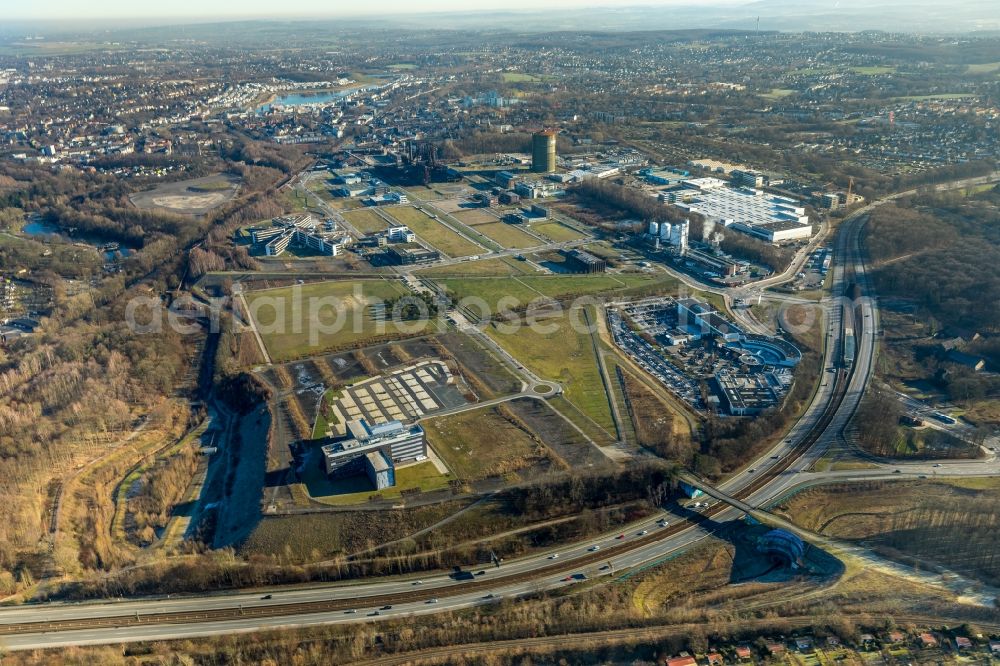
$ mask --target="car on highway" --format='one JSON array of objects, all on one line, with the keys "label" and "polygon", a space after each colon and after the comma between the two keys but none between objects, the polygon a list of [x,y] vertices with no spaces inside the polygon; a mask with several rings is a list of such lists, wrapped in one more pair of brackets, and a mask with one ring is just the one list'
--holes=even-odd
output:
[{"label": "car on highway", "polygon": [[436,604],[440,601],[436,598],[431,598],[424,603],[429,604]]},{"label": "car on highway", "polygon": [[639,536],[643,536],[647,534],[648,534],[648,530],[644,529],[642,530],[641,530],[636,534]]},{"label": "car on highway", "polygon": [[263,596],[262,595],[261,600],[269,600],[273,598],[273,595],[271,594],[267,594]]},{"label": "car on highway", "polygon": [[354,609],[349,609],[343,612],[346,614],[356,614],[358,610]]},{"label": "car on highway", "polygon": [[418,579],[411,584],[416,585],[422,585],[423,583],[423,581]]},{"label": "car on highway", "polygon": [[559,558],[559,554],[558,553],[554,553],[548,556],[549,561],[550,560],[558,559]]},{"label": "car on highway", "polygon": [[369,617],[374,616],[380,616],[381,614],[379,610],[375,610],[367,614]]},{"label": "car on highway", "polygon": [[600,545],[596,545],[596,544],[587,549],[591,552],[594,552],[600,550]]},{"label": "car on highway", "polygon": [[750,468],[748,471],[748,473],[754,473],[756,470],[756,468]]},{"label": "car on highway", "polygon": [[658,525],[661,527],[665,527],[669,526],[669,522],[665,519],[662,519],[658,521]]},{"label": "car on highway", "polygon": [[380,609],[383,610],[390,610],[392,609],[392,605],[385,605]]},{"label": "car on highway", "polygon": [[940,467],[941,467],[941,465],[940,463],[936,463],[931,466],[937,468]]},{"label": "car on highway", "polygon": [[615,538],[620,540],[625,538],[625,537],[624,533],[621,533]]}]

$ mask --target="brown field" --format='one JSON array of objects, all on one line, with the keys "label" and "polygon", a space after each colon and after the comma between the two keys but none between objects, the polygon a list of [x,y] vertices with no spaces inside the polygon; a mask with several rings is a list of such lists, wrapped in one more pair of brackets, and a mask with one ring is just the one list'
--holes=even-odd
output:
[{"label": "brown field", "polygon": [[[429,420],[425,422],[428,443],[458,478],[468,481],[476,481],[499,476],[511,476],[538,466],[547,469],[553,462],[551,452],[534,437],[512,422],[504,405],[499,405]],[[496,442],[503,442],[503,446],[496,446]]]},{"label": "brown field", "polygon": [[158,209],[167,212],[189,215],[202,215],[232,199],[239,189],[240,179],[228,174],[218,174],[195,179],[163,184],[151,190],[131,195],[130,200],[136,207],[146,210]]},{"label": "brown field", "polygon": [[780,504],[778,511],[807,529],[844,539],[860,540],[884,556],[923,567],[930,565],[943,566],[992,585],[1000,584],[1000,563],[993,557],[1000,543],[1000,479],[989,477],[976,479],[957,479],[953,481],[887,481],[830,485],[801,492]]},{"label": "brown field", "polygon": [[499,218],[482,209],[466,209],[453,213],[453,216],[465,224],[472,226],[480,224],[496,223]]}]

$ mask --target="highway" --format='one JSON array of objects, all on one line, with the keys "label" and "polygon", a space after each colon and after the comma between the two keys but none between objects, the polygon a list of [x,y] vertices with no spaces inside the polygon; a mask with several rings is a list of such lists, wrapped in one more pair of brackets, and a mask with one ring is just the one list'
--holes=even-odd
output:
[{"label": "highway", "polygon": [[[607,533],[559,549],[505,562],[498,568],[483,564],[457,576],[438,573],[424,576],[394,577],[257,592],[224,593],[83,603],[46,603],[0,609],[0,646],[12,650],[230,634],[279,627],[374,621],[384,618],[434,613],[496,602],[499,597],[511,597],[574,584],[581,579],[614,574],[654,563],[707,537],[718,524],[738,518],[743,512],[725,504],[713,503],[693,511],[677,505],[662,514],[629,526],[625,531]],[[736,498],[749,507],[764,507],[802,486],[837,481],[978,475],[995,472],[995,460],[940,463],[913,463],[846,472],[810,472],[815,463],[842,435],[872,374],[877,350],[878,311],[862,262],[859,241],[867,216],[863,211],[845,220],[838,234],[833,267],[833,294],[841,294],[852,281],[860,286],[863,296],[856,301],[857,351],[852,372],[839,368],[839,351],[843,330],[839,307],[828,308],[824,367],[835,369],[826,373],[811,404],[787,435],[746,469],[718,485],[718,492]]]}]

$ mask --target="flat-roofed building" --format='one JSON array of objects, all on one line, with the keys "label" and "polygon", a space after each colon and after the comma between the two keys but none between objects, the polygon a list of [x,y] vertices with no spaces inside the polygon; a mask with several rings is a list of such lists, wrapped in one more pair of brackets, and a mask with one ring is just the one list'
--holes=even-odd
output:
[{"label": "flat-roofed building", "polygon": [[671,191],[668,202],[686,211],[701,214],[709,221],[773,243],[777,243],[808,238],[812,236],[813,230],[803,206],[793,199],[770,194],[751,188],[730,188],[722,181],[711,177],[685,181],[686,190]]},{"label": "flat-roofed building", "polygon": [[409,265],[437,261],[441,257],[440,252],[428,249],[414,243],[407,243],[391,246],[387,249],[387,253],[394,262],[401,265]]},{"label": "flat-roofed building", "polygon": [[740,329],[720,315],[708,304],[692,298],[686,298],[677,300],[678,320],[682,328],[695,331],[700,336],[711,335],[722,339],[727,342],[737,342],[743,337],[743,333]]},{"label": "flat-roofed building", "polygon": [[561,254],[567,259],[567,263],[574,272],[587,273],[596,273],[606,271],[607,264],[605,260],[588,252],[574,248],[567,250],[560,250]]},{"label": "flat-roofed building", "polygon": [[[386,471],[368,454],[381,453],[386,465],[393,466],[399,463],[415,460],[427,455],[427,448],[424,430],[419,424],[407,426],[398,421],[393,421],[373,426],[362,419],[349,422],[347,426],[349,435],[347,439],[327,444],[321,447],[326,473],[332,476],[346,476],[362,473],[376,474]],[[389,477],[394,479],[394,473]],[[373,469],[369,473],[369,466]]]},{"label": "flat-roofed building", "polygon": [[734,416],[750,416],[758,414],[779,403],[783,394],[783,386],[776,381],[772,373],[739,374],[719,372],[713,377],[718,394],[728,413]]},{"label": "flat-roofed building", "polygon": [[365,466],[367,475],[377,490],[381,490],[395,485],[395,469],[393,464],[384,451],[381,450],[368,453],[365,457]]}]

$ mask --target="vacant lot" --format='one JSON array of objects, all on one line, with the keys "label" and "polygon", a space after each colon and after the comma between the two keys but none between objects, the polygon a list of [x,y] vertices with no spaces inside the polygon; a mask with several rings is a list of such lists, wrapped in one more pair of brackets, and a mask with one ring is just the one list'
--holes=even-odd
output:
[{"label": "vacant lot", "polygon": [[571,316],[578,321],[584,321],[579,307],[569,312],[539,320],[537,326],[519,325],[515,331],[507,332],[494,326],[486,329],[488,334],[513,356],[542,377],[558,381],[563,385],[566,398],[597,424],[611,432],[614,428],[607,394],[604,389],[594,350],[591,336],[571,324]]},{"label": "vacant lot", "polygon": [[504,83],[538,82],[544,81],[543,77],[531,74],[518,72],[504,72],[503,77]]},{"label": "vacant lot", "polygon": [[505,257],[464,262],[447,266],[433,267],[416,271],[419,274],[430,277],[481,276],[512,276],[537,272],[529,263]]},{"label": "vacant lot", "polygon": [[407,226],[425,242],[435,247],[443,253],[452,257],[458,257],[475,255],[485,251],[478,246],[423,212],[409,206],[385,208],[385,211],[402,224]]},{"label": "vacant lot", "polygon": [[509,476],[536,466],[546,467],[552,462],[547,448],[504,415],[509,414],[503,404],[434,419],[425,422],[428,441],[438,455],[458,478],[467,481],[475,481],[498,476]]},{"label": "vacant lot", "polygon": [[475,227],[475,231],[483,234],[506,248],[528,248],[535,247],[543,243],[540,240],[522,230],[516,226],[502,222],[497,221],[487,224],[482,224]]},{"label": "vacant lot", "polygon": [[1000,62],[991,62],[989,63],[983,63],[971,64],[967,66],[967,72],[971,74],[981,74],[994,72],[996,71],[1000,71]]},{"label": "vacant lot", "polygon": [[217,174],[212,176],[170,183],[165,183],[151,190],[134,194],[129,198],[136,207],[147,210],[160,210],[172,213],[190,215],[202,215],[232,199],[238,191],[241,180],[237,177],[227,174]]},{"label": "vacant lot", "polygon": [[376,318],[369,306],[408,293],[404,287],[395,281],[381,280],[354,280],[349,282],[323,282],[249,292],[247,296],[250,313],[273,360],[278,361],[319,354],[323,352],[373,344],[394,337],[405,337],[435,330],[433,322],[414,323],[404,322],[398,324]]},{"label": "vacant lot", "polygon": [[513,296],[522,307],[533,301],[547,297],[560,300],[577,296],[613,293],[617,295],[650,291],[665,293],[676,285],[674,278],[643,275],[623,275],[596,274],[592,275],[530,275],[506,279],[484,278],[448,278],[437,281],[457,298],[475,297],[482,298],[496,313],[496,304],[503,296]]},{"label": "vacant lot", "polygon": [[499,220],[496,216],[482,209],[459,209],[452,215],[464,224],[471,226],[494,223]]},{"label": "vacant lot", "polygon": [[553,453],[575,470],[588,469],[609,465],[610,461],[599,449],[586,440],[584,436],[544,402],[539,400],[527,398],[520,398],[507,403],[513,413],[541,438]]},{"label": "vacant lot", "polygon": [[431,344],[436,346],[440,357],[458,363],[463,377],[481,399],[489,399],[518,392],[521,388],[521,382],[492,352],[488,351],[475,339],[463,333],[455,331],[449,331],[431,340]]},{"label": "vacant lot", "polygon": [[584,237],[584,234],[558,222],[544,222],[530,225],[532,230],[545,236],[556,242],[562,242],[576,240]]},{"label": "vacant lot", "polygon": [[801,492],[780,506],[780,511],[802,526],[828,535],[865,542],[887,556],[904,561],[917,561],[945,566],[993,585],[1000,583],[1000,562],[993,556],[1000,545],[1000,478],[980,478],[949,481],[908,481],[876,482],[832,485]]},{"label": "vacant lot", "polygon": [[321,560],[338,553],[353,552],[404,536],[412,532],[433,524],[463,507],[466,502],[450,502],[433,506],[391,511],[358,511],[265,517],[257,524],[239,551],[244,555],[271,555],[289,557],[296,562],[309,562]]},{"label": "vacant lot", "polygon": [[344,212],[343,216],[345,220],[363,234],[369,234],[384,230],[389,226],[385,220],[372,210],[363,208]]}]

